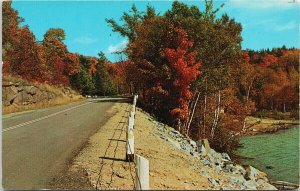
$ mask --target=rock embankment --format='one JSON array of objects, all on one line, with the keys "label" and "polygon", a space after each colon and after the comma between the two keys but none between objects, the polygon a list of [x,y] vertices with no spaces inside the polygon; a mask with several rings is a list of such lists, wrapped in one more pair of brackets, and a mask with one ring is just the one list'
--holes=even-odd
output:
[{"label": "rock embankment", "polygon": [[[270,184],[268,179],[267,174],[251,166],[247,165],[243,165],[236,164],[232,161],[227,153],[219,153],[214,150],[210,148],[208,144],[202,141],[202,144],[198,142],[198,143],[184,136],[174,129],[168,126],[158,122],[148,115],[149,120],[156,125],[160,138],[164,140],[168,143],[176,148],[185,152],[196,158],[209,168],[204,168],[199,171],[199,175],[207,177],[209,182],[214,189],[221,189],[225,190],[240,189],[263,190],[278,190],[274,186]],[[220,178],[214,178],[209,175],[213,171],[224,177]]]},{"label": "rock embankment", "polygon": [[3,108],[5,113],[8,113],[18,111],[25,110],[25,107],[30,108],[34,108],[34,106],[43,106],[64,103],[74,100],[79,99],[80,95],[69,87],[59,86],[61,87],[56,87],[50,86],[46,84],[40,84],[25,82],[22,80],[8,81],[4,79],[2,83],[2,102]]}]

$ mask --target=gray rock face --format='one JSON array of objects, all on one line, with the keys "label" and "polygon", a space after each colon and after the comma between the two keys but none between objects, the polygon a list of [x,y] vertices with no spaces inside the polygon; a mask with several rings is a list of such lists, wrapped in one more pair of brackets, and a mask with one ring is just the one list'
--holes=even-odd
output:
[{"label": "gray rock face", "polygon": [[28,84],[24,85],[20,84],[21,83],[16,83],[5,81],[3,81],[2,86],[2,98],[3,104],[4,106],[19,105],[28,105],[37,103],[41,102],[45,102],[47,103],[59,97],[63,97],[63,94],[70,97],[70,98],[74,97],[77,93],[68,87],[61,87],[61,93],[56,93],[58,94],[49,91],[44,88],[41,88],[37,86]]}]

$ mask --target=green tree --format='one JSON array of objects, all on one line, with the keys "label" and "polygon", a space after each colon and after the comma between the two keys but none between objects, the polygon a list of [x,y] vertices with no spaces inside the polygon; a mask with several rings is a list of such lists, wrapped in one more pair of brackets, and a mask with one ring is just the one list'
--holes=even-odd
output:
[{"label": "green tree", "polygon": [[101,52],[97,55],[99,56],[98,61],[96,72],[94,77],[95,89],[95,93],[98,95],[108,96],[109,95],[115,95],[116,93],[116,89],[115,85],[111,79],[108,73],[106,64],[108,61],[103,52]]},{"label": "green tree", "polygon": [[71,76],[70,79],[72,87],[79,91],[84,95],[91,95],[95,87],[94,86],[91,76],[89,76],[87,72],[84,68],[85,67],[81,67],[80,72]]}]

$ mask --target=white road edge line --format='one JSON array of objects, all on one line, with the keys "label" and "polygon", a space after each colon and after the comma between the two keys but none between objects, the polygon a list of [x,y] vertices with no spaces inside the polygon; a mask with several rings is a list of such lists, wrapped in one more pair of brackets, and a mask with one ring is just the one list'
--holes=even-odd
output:
[{"label": "white road edge line", "polygon": [[29,121],[13,126],[3,129],[2,132],[10,131],[11,130],[21,127],[37,122],[43,120],[54,116],[68,111],[72,110],[85,105],[91,104],[93,102],[89,102],[84,104],[79,105],[63,110],[49,115],[39,118]]}]

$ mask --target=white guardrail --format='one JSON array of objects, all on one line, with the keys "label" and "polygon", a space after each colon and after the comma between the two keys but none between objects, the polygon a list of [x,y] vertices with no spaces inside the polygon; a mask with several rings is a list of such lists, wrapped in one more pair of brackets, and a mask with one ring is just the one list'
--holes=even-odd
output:
[{"label": "white guardrail", "polygon": [[149,190],[149,160],[139,155],[135,155],[134,152],[134,127],[136,110],[136,106],[138,95],[135,95],[133,100],[133,104],[130,113],[128,121],[128,125],[126,139],[127,137],[126,148],[126,161],[130,162],[134,162],[135,166],[136,175],[135,180],[135,188],[138,190]]}]

